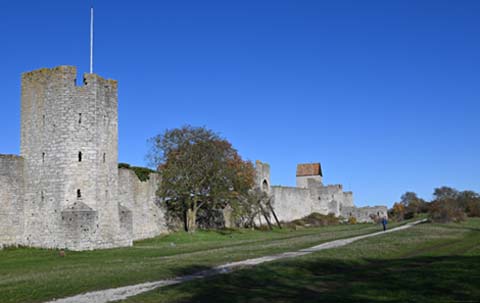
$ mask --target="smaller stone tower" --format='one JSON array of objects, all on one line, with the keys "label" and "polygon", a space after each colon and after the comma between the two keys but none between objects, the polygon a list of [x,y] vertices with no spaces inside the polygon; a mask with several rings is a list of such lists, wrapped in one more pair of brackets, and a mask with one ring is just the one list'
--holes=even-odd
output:
[{"label": "smaller stone tower", "polygon": [[266,193],[270,193],[271,188],[270,181],[270,165],[266,163],[264,163],[258,160],[257,159],[255,164],[256,178],[256,186]]},{"label": "smaller stone tower", "polygon": [[309,188],[309,182],[313,182],[319,185],[323,185],[322,180],[323,175],[320,163],[310,163],[306,164],[297,164],[296,181],[296,186],[299,188]]}]

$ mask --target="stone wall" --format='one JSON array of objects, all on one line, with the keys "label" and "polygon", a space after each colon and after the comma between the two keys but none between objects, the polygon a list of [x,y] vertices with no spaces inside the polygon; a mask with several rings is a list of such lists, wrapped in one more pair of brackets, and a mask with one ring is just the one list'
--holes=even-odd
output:
[{"label": "stone wall", "polygon": [[18,244],[23,234],[24,212],[23,202],[24,198],[23,192],[24,184],[23,174],[24,164],[24,160],[22,157],[11,155],[0,155],[0,247],[5,246]]},{"label": "stone wall", "polygon": [[280,221],[290,221],[301,218],[308,215],[313,212],[312,211],[314,201],[311,197],[311,193],[309,189],[299,188],[294,187],[272,186],[271,189],[271,194],[273,198],[273,207],[277,216]]},{"label": "stone wall", "polygon": [[354,217],[356,218],[357,222],[373,222],[371,215],[377,216],[381,218],[383,217],[388,218],[388,210],[386,206],[371,206],[373,207],[366,206],[368,207],[341,207],[341,216],[345,218]]},{"label": "stone wall", "polygon": [[96,241],[97,243],[97,236],[99,224],[99,219],[98,212],[94,210],[87,205],[81,202],[74,202],[73,205],[61,211],[61,230],[63,231],[64,237],[63,235],[64,242],[61,246],[74,250],[89,250],[97,248]]},{"label": "stone wall", "polygon": [[[290,221],[302,218],[314,212],[326,215],[331,213],[337,216],[349,217],[350,214],[356,217],[359,222],[371,222],[370,214],[379,214],[386,217],[387,207],[383,206],[355,208],[353,200],[353,193],[350,191],[344,193],[342,184],[328,185],[323,185],[322,180],[323,173],[319,162],[310,164],[299,164],[297,167],[297,187],[271,186],[268,192],[272,197],[273,207],[278,218],[282,221]],[[264,180],[270,184],[270,166],[266,163],[260,161],[256,161],[257,187],[261,188]]]},{"label": "stone wall", "polygon": [[144,239],[156,236],[162,233],[168,232],[163,211],[156,202],[156,192],[159,182],[159,176],[155,173],[150,173],[148,181],[140,181],[133,170],[122,168],[119,171],[119,201],[121,205],[131,211],[133,226],[132,236],[134,240]]}]

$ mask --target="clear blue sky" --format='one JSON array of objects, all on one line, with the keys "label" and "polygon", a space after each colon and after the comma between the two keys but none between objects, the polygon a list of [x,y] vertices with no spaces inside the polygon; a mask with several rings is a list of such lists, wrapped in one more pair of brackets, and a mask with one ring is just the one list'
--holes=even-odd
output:
[{"label": "clear blue sky", "polygon": [[[430,200],[434,187],[444,185],[480,191],[480,1],[405,1],[319,1],[278,0],[226,1],[93,1],[96,8],[95,73],[119,81],[119,161],[145,166],[146,140],[159,132],[186,124],[211,128],[230,140],[244,158],[271,163],[272,184],[294,185],[296,163],[321,161],[326,183],[343,183],[347,190],[353,190],[356,205],[391,204],[409,189]],[[20,74],[25,71],[60,65],[76,65],[81,73],[87,72],[89,59],[89,1],[19,1],[0,1],[0,50],[1,66],[0,153],[19,153]]]}]

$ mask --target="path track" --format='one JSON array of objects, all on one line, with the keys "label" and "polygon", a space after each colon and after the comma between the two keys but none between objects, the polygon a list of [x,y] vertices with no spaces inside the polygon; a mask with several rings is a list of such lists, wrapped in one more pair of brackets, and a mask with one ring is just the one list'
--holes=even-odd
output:
[{"label": "path track", "polygon": [[326,242],[319,245],[293,252],[288,252],[240,261],[220,265],[208,270],[189,275],[181,276],[171,279],[162,280],[115,288],[85,293],[61,299],[50,301],[45,303],[105,303],[124,299],[158,288],[181,283],[192,280],[203,278],[210,276],[224,273],[228,273],[235,269],[243,267],[254,266],[259,264],[276,260],[291,258],[306,255],[318,251],[344,246],[359,240],[384,234],[406,229],[418,224],[426,221],[426,219],[406,224],[389,230],[343,239]]}]

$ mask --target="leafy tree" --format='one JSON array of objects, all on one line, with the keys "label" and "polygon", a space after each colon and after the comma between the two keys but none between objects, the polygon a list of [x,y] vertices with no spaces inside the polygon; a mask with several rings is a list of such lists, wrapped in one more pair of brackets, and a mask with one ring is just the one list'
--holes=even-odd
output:
[{"label": "leafy tree", "polygon": [[429,214],[431,219],[435,222],[447,223],[448,222],[459,222],[465,220],[465,209],[459,206],[456,200],[449,198],[444,198],[446,199],[433,201],[431,204]]},{"label": "leafy tree", "polygon": [[417,213],[426,212],[427,208],[426,201],[418,197],[416,193],[412,192],[407,192],[401,196],[401,200],[400,202],[405,208],[405,213],[411,213],[412,216]]},{"label": "leafy tree", "polygon": [[[185,229],[190,232],[195,232],[199,220],[206,226],[212,224],[212,215],[217,217],[220,210],[228,205],[236,206],[234,202],[244,198],[252,187],[254,182],[254,170],[251,162],[243,161],[231,144],[212,131],[202,127],[193,127],[188,125],[178,129],[168,130],[150,140],[152,145],[148,156],[151,165],[158,167],[161,178],[161,183],[157,194],[165,203],[169,217],[175,219],[183,221]],[[197,218],[198,213],[203,216]]]},{"label": "leafy tree", "polygon": [[405,205],[397,202],[398,203],[394,203],[394,204],[391,211],[391,217],[396,220],[399,221],[403,220],[405,213]]},{"label": "leafy tree", "polygon": [[435,200],[440,201],[440,200],[455,199],[458,197],[459,193],[456,189],[450,187],[444,186],[443,186],[439,188],[435,188],[434,193]]}]

